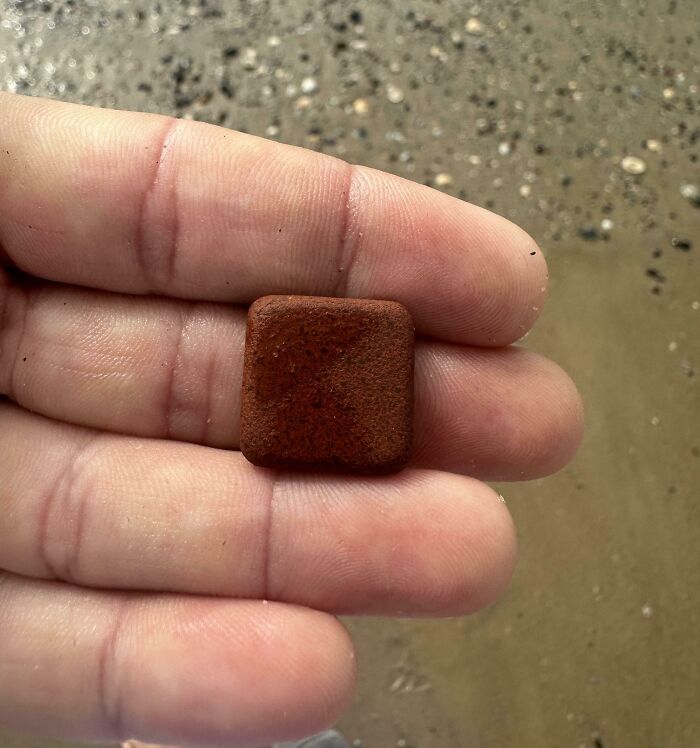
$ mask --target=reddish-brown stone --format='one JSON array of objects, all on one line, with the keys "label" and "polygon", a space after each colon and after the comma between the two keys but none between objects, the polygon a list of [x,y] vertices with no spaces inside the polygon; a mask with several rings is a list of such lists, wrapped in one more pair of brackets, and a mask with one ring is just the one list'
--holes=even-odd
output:
[{"label": "reddish-brown stone", "polygon": [[256,301],[249,309],[243,377],[240,440],[242,453],[254,464],[269,467],[343,471],[374,474],[395,472],[404,467],[410,456],[412,435],[414,326],[409,312],[398,302],[297,296],[266,296]]}]

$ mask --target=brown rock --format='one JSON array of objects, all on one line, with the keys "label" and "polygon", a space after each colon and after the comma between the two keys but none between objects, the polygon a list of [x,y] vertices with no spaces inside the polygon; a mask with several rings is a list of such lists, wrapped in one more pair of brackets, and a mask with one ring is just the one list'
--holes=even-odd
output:
[{"label": "brown rock", "polygon": [[361,473],[387,473],[399,471],[409,460],[412,436],[414,326],[409,312],[398,302],[297,296],[266,296],[256,301],[249,309],[243,378],[240,439],[242,453],[254,464],[268,467],[347,471]]}]

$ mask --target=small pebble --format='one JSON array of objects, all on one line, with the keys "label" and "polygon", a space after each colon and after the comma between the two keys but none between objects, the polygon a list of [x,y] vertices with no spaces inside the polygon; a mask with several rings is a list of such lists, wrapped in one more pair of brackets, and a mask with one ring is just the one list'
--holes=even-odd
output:
[{"label": "small pebble", "polygon": [[694,205],[700,207],[700,185],[688,183],[681,185],[680,192],[683,197]]},{"label": "small pebble", "polygon": [[609,219],[603,219],[601,222],[601,229],[605,232],[609,232],[613,229],[614,225],[613,221]]},{"label": "small pebble", "polygon": [[511,144],[508,142],[500,142],[498,148],[499,155],[503,156],[507,156],[511,154],[512,150]]},{"label": "small pebble", "polygon": [[671,240],[671,245],[675,248],[681,251],[685,252],[689,252],[692,248],[693,245],[691,241],[687,239],[682,239],[674,236]]},{"label": "small pebble", "polygon": [[315,78],[311,77],[307,77],[302,80],[300,87],[301,91],[305,94],[312,94],[318,91],[318,83]]},{"label": "small pebble", "polygon": [[386,94],[387,98],[391,103],[396,104],[403,102],[404,98],[404,94],[403,90],[394,84],[389,83],[386,88]]},{"label": "small pebble", "polygon": [[659,140],[653,139],[649,139],[645,141],[645,145],[646,149],[652,152],[658,153],[662,152],[663,148],[662,144]]},{"label": "small pebble", "polygon": [[312,104],[312,99],[308,96],[305,95],[298,98],[295,103],[295,109],[302,111],[306,110],[310,108]]},{"label": "small pebble", "polygon": [[256,49],[248,47],[244,49],[241,57],[241,63],[245,70],[252,70],[256,68],[257,64],[257,53]]},{"label": "small pebble", "polygon": [[368,100],[364,98],[357,98],[353,103],[353,109],[355,113],[360,116],[364,116],[368,114],[370,110],[370,105]]},{"label": "small pebble", "polygon": [[656,268],[647,268],[646,273],[647,277],[651,278],[659,283],[663,283],[666,281],[666,277],[661,271]]},{"label": "small pebble", "polygon": [[465,24],[465,29],[468,34],[476,36],[482,35],[484,31],[484,27],[482,23],[479,18],[474,17],[470,17]]},{"label": "small pebble", "polygon": [[585,240],[590,241],[594,241],[598,239],[599,235],[598,231],[595,227],[590,225],[587,225],[580,228],[578,234]]},{"label": "small pebble", "polygon": [[650,618],[653,614],[653,610],[652,606],[647,604],[643,606],[641,610],[642,614],[645,618]]},{"label": "small pebble", "polygon": [[443,188],[451,186],[453,183],[453,178],[451,174],[442,172],[444,173],[439,173],[435,176],[434,181],[435,186],[439,188]]},{"label": "small pebble", "polygon": [[641,175],[646,172],[647,168],[645,161],[640,158],[632,156],[626,156],[621,163],[622,169],[627,173],[633,175]]},{"label": "small pebble", "polygon": [[530,197],[532,190],[531,186],[527,184],[520,186],[519,191],[521,197],[526,198]]}]

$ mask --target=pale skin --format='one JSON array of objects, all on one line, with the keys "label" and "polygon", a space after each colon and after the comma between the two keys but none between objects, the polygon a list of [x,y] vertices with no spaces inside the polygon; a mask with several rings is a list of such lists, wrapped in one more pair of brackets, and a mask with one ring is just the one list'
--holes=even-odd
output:
[{"label": "pale skin", "polygon": [[[537,244],[514,224],[481,209],[394,176],[209,125],[0,94],[0,395],[0,598],[0,726],[87,741],[139,740],[190,746],[247,746],[307,735],[334,722],[351,699],[356,671],[352,644],[335,614],[450,616],[473,612],[491,603],[504,591],[514,567],[516,535],[506,507],[482,480],[525,480],[555,472],[571,458],[581,436],[582,410],[574,385],[554,363],[511,345],[532,326],[546,297],[547,269]],[[411,467],[396,476],[377,478],[280,473],[251,466],[236,449],[246,304],[269,292],[396,299],[411,309],[417,327],[415,451]]]}]

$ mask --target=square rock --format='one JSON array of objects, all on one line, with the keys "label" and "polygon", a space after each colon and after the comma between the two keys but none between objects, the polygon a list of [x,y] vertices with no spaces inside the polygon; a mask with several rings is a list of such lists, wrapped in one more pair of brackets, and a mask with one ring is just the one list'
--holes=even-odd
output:
[{"label": "square rock", "polygon": [[240,430],[240,449],[250,462],[266,467],[340,471],[379,474],[399,471],[409,460],[412,440],[414,329],[411,317],[404,305],[391,301],[278,295],[259,298],[249,309],[244,365]]}]

